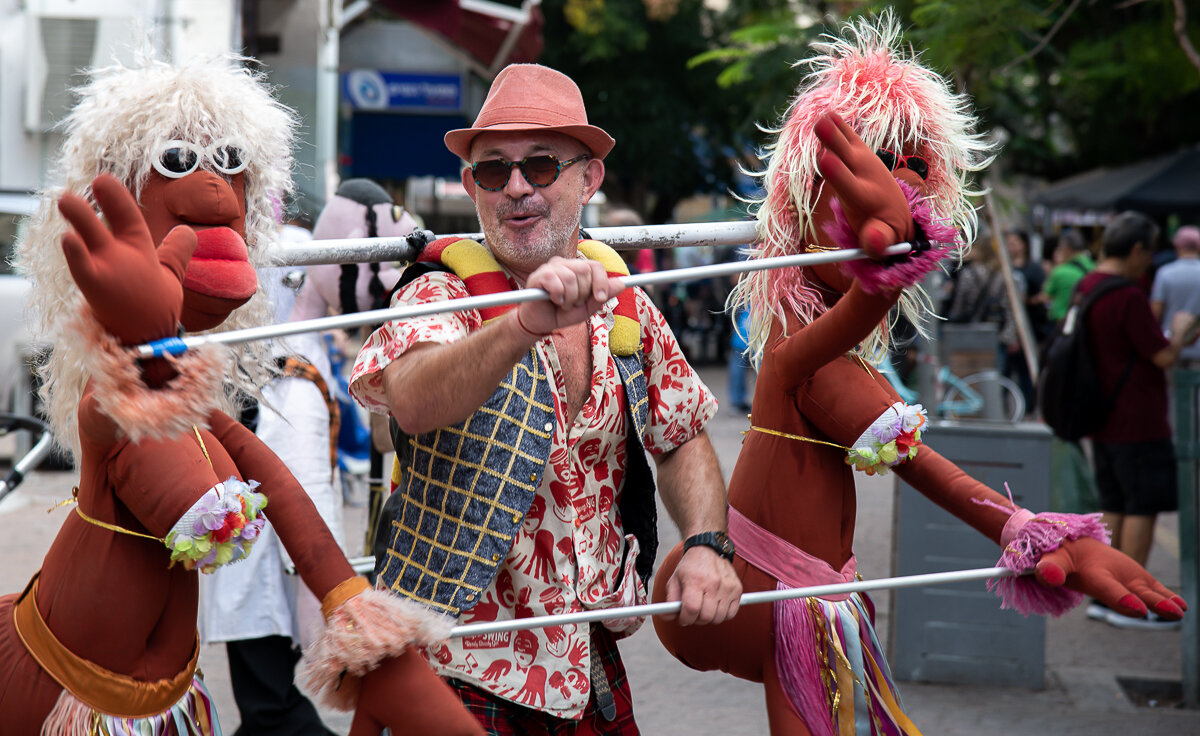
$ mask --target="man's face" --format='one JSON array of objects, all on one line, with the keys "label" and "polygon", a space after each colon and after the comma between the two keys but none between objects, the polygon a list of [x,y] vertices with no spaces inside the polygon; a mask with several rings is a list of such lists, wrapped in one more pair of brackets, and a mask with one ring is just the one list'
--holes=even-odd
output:
[{"label": "man's face", "polygon": [[[499,191],[490,191],[475,184],[470,167],[464,170],[462,176],[463,185],[475,204],[480,223],[490,249],[497,259],[519,276],[526,276],[552,256],[572,257],[576,251],[576,242],[583,206],[598,189],[603,178],[604,167],[601,161],[589,158],[562,169],[554,183],[544,187],[535,187],[528,182],[518,167],[513,167],[504,186]],[[561,163],[589,152],[581,142],[562,134],[549,132],[490,132],[479,135],[472,143],[470,164],[493,159],[520,161],[528,157],[551,154]]]},{"label": "man's face", "polygon": [[1140,278],[1146,274],[1153,263],[1153,247],[1139,241],[1133,248],[1130,253],[1129,263],[1133,274],[1136,278]]}]

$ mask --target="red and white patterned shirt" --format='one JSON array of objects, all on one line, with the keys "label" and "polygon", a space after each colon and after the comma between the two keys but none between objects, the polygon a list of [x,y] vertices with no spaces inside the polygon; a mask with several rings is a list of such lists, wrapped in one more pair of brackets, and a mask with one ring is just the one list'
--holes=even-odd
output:
[{"label": "red and white patterned shirt", "polygon": [[[541,339],[535,347],[552,385],[556,429],[549,459],[537,493],[497,577],[474,607],[460,615],[460,623],[480,623],[645,603],[647,594],[634,566],[639,548],[635,536],[623,534],[616,495],[624,476],[626,424],[624,389],[608,344],[615,299],[589,318],[593,372],[589,395],[576,418],[567,418],[565,382],[552,339]],[[564,718],[580,718],[590,696],[589,624],[581,624],[467,637],[423,652],[438,674],[463,680],[501,697]],[[656,455],[673,449],[697,434],[716,411],[716,400],[685,359],[662,315],[639,288],[636,293],[649,401],[647,450]],[[350,393],[369,410],[387,414],[381,371],[411,346],[419,342],[453,343],[483,325],[480,315],[474,310],[421,317],[384,325],[372,334],[361,350],[351,376]],[[448,273],[430,273],[417,278],[397,293],[392,306],[469,297],[463,281]],[[627,619],[604,624],[622,636],[634,632],[643,620]]]}]

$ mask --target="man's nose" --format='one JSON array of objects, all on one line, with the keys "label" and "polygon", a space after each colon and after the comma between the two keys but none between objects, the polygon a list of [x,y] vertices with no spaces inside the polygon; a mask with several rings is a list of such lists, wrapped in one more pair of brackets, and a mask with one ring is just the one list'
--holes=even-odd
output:
[{"label": "man's nose", "polygon": [[534,188],[528,181],[518,165],[513,165],[510,170],[508,180],[505,185],[504,190],[505,194],[513,198],[518,198],[526,196],[532,192]]}]

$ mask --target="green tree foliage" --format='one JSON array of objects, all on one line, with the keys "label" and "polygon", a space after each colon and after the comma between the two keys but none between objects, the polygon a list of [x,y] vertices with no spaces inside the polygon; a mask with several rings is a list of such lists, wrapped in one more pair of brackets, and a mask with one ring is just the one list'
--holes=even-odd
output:
[{"label": "green tree foliage", "polygon": [[713,17],[701,0],[547,0],[543,5],[546,49],[540,61],[574,77],[589,104],[589,121],[606,129],[618,142],[606,161],[608,171],[604,189],[611,200],[630,204],[650,222],[668,222],[678,201],[699,191],[727,192],[733,183],[739,146],[734,122],[741,120],[735,92],[717,85],[718,65],[689,69],[688,60],[710,49]]},{"label": "green tree foliage", "polygon": [[[767,139],[758,127],[776,125],[804,71],[792,64],[809,55],[808,45],[819,33],[835,31],[848,16],[893,8],[907,28],[906,36],[928,64],[974,98],[983,130],[995,130],[1004,146],[996,165],[1004,173],[1030,174],[1054,179],[1101,165],[1116,166],[1195,143],[1200,115],[1200,71],[1187,55],[1173,29],[1179,10],[1194,3],[1171,0],[895,0],[888,2],[804,2],[800,0],[731,0],[719,11],[698,0],[545,0],[545,62],[574,76],[592,105],[591,116],[619,140],[609,159],[610,177],[605,190],[614,199],[630,203],[653,221],[665,221],[678,200],[697,191],[722,191],[730,187],[736,162],[757,169],[755,153]],[[1200,45],[1200,8],[1193,8],[1185,30],[1192,46]]]},{"label": "green tree foliage", "polygon": [[[1007,139],[1002,160],[1007,170],[1055,178],[1099,165],[1120,165],[1196,142],[1196,120],[1200,118],[1200,70],[1191,64],[1173,31],[1177,9],[1173,0],[1136,0],[1118,3],[1083,1],[992,0],[986,3],[940,0],[917,0],[899,5],[914,25],[911,36],[934,64],[950,71],[958,83],[974,96],[986,127],[1003,129]],[[1200,37],[1194,9],[1188,27],[1193,42]]]},{"label": "green tree foliage", "polygon": [[[906,36],[926,62],[974,98],[983,130],[996,130],[1005,144],[999,163],[1006,171],[1056,178],[1095,166],[1123,164],[1196,142],[1196,122],[1200,117],[1200,71],[1188,58],[1173,29],[1180,8],[1187,4],[1173,0],[1128,0],[1119,3],[1090,0],[900,0],[866,3],[737,2],[733,0],[720,22],[729,29],[714,48],[693,63],[715,62],[725,67],[717,81],[743,92],[757,120],[764,120],[769,99],[784,100],[796,76],[771,71],[782,68],[782,57],[802,58],[808,54],[802,46],[820,32],[835,29],[847,16],[892,8],[909,28]],[[1200,10],[1194,9],[1186,27],[1193,46],[1200,37]]]}]

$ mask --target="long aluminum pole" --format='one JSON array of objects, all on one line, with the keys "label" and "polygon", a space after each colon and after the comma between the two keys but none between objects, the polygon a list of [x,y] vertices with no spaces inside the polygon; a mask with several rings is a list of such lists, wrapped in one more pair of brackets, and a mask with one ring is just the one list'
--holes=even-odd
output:
[{"label": "long aluminum pole", "polygon": [[[788,589],[747,593],[741,596],[739,605],[747,605],[793,599],[889,589],[963,582],[1015,576],[1016,572],[1003,566],[936,573]],[[600,621],[611,619],[639,617],[677,613],[681,608],[681,602],[658,603],[555,615],[507,620],[487,623],[455,626],[450,630],[449,638]]]},{"label": "long aluminum pole", "polygon": [[[427,231],[418,231],[412,235],[403,237],[318,240],[279,247],[272,260],[277,265],[290,266],[398,261],[412,262],[423,244],[442,237],[464,238],[478,241],[484,237],[481,233],[467,233],[448,235],[435,235]],[[694,246],[747,244],[759,240],[755,220],[707,223],[586,228],[586,236],[605,243],[616,250],[634,250],[644,248],[660,249]]]},{"label": "long aluminum pole", "polygon": [[[302,333],[360,326],[439,313],[455,312],[515,304],[546,299],[550,295],[542,289],[528,288],[498,294],[464,298],[301,321],[181,338],[173,337],[138,346],[140,357],[152,357],[167,354],[178,354],[199,346],[209,344],[231,344],[282,337]],[[819,265],[867,257],[863,249],[844,249],[685,268],[623,277],[626,287],[643,286],[709,278],[776,268]],[[911,245],[904,243],[891,246],[884,251],[886,256],[902,255],[911,251]]]}]

